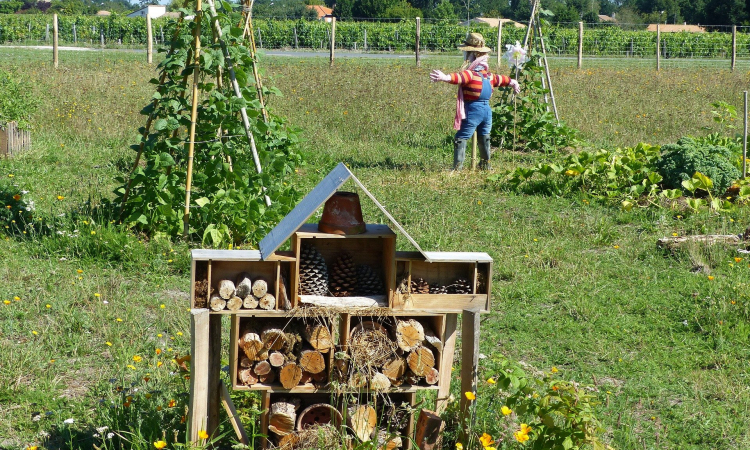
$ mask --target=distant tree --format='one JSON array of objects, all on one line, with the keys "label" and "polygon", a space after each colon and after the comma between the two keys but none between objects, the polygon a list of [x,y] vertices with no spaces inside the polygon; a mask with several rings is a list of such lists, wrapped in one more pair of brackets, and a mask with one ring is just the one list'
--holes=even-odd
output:
[{"label": "distant tree", "polygon": [[269,18],[272,17],[276,18],[299,19],[317,19],[317,14],[305,4],[304,0],[256,0],[253,11],[253,16]]},{"label": "distant tree", "polygon": [[552,22],[559,23],[578,23],[581,19],[581,15],[579,11],[572,6],[561,5],[556,5],[556,9],[552,9],[553,15]]},{"label": "distant tree", "polygon": [[750,19],[748,16],[750,10],[746,1],[740,0],[709,0],[706,6],[704,20],[702,23],[713,25],[730,25],[747,23]]},{"label": "distant tree", "polygon": [[401,0],[400,2],[392,6],[385,10],[383,17],[390,18],[407,18],[412,19],[416,17],[424,17],[424,16],[421,10],[412,6],[412,5],[405,0]]},{"label": "distant tree", "polygon": [[337,0],[333,8],[333,15],[339,18],[352,18],[354,13],[354,8],[355,0]]},{"label": "distant tree", "polygon": [[589,10],[582,15],[581,20],[585,23],[598,23],[601,21],[600,20],[596,11],[593,11]]},{"label": "distant tree", "polygon": [[325,5],[325,2],[322,0],[305,0],[305,4],[308,5]]},{"label": "distant tree", "polygon": [[452,3],[448,0],[442,0],[431,9],[426,11],[426,17],[443,20],[456,20],[457,16]]},{"label": "distant tree", "polygon": [[606,15],[608,16],[612,16],[612,13],[616,12],[617,8],[617,6],[613,1],[609,0],[601,0],[599,4],[599,10],[600,14]]},{"label": "distant tree", "polygon": [[355,17],[368,18],[376,18],[385,17],[385,12],[390,8],[399,4],[401,0],[358,0],[354,2],[353,13]]}]

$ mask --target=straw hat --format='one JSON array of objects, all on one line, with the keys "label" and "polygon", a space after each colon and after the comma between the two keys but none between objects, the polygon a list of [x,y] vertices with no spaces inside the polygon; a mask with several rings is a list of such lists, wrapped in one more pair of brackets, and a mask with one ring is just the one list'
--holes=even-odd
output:
[{"label": "straw hat", "polygon": [[485,45],[485,40],[480,33],[470,33],[465,40],[464,45],[458,47],[459,50],[466,51],[471,51],[484,53],[492,51],[491,49]]}]

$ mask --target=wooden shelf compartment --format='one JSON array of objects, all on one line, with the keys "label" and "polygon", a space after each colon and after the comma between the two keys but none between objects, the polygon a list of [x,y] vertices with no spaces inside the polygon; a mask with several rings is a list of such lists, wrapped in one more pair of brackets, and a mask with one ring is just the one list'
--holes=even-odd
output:
[{"label": "wooden shelf compartment", "polygon": [[396,330],[398,321],[407,322],[412,319],[416,320],[423,328],[425,332],[435,336],[439,341],[441,345],[433,345],[425,341],[418,346],[429,351],[434,359],[434,368],[438,371],[437,378],[438,382],[434,384],[428,384],[423,377],[417,384],[410,384],[405,375],[400,381],[391,380],[391,387],[387,392],[415,392],[419,390],[439,390],[440,370],[444,370],[442,362],[444,351],[442,347],[445,341],[446,318],[444,314],[434,314],[411,311],[407,313],[395,313],[387,315],[370,315],[342,314],[339,323],[339,343],[338,351],[343,352],[350,356],[355,355],[349,362],[347,373],[342,376],[335,361],[332,379],[338,379],[339,383],[345,384],[353,391],[369,392],[369,378],[366,385],[362,386],[360,381],[355,378],[352,384],[352,377],[358,377],[357,373],[365,373],[372,375],[373,371],[382,372],[382,367],[368,367],[366,363],[358,362],[356,354],[362,353],[351,348],[351,340],[356,329],[362,324],[366,328],[376,328],[386,333],[389,340],[393,343],[392,352],[388,359],[400,357],[404,359],[406,364],[406,375],[410,371],[408,363],[411,352],[405,352],[397,346]]},{"label": "wooden shelf compartment", "polygon": [[[294,256],[293,270],[294,274],[291,289],[291,296],[294,307],[302,305],[316,305],[316,301],[321,301],[318,306],[336,306],[385,307],[393,294],[395,287],[395,247],[396,235],[387,225],[368,224],[366,233],[355,235],[340,235],[318,232],[316,224],[304,224],[294,234],[292,240],[292,252]],[[329,297],[322,298],[315,296],[300,295],[299,276],[299,267],[300,253],[302,246],[308,244],[314,246],[324,259],[329,271],[341,254],[350,253],[356,265],[367,265],[375,271],[383,283],[383,294],[357,297]]]},{"label": "wooden shelf compartment", "polygon": [[[263,412],[260,417],[260,434],[268,437],[261,442],[261,449],[271,448],[271,444],[278,447],[280,436],[269,429],[270,414],[271,406],[278,402],[299,403],[295,419],[296,425],[294,430],[298,431],[300,427],[300,416],[304,414],[307,409],[316,405],[329,405],[341,414],[341,421],[343,426],[338,429],[352,434],[352,429],[347,426],[349,408],[358,405],[368,405],[375,409],[377,420],[376,429],[386,430],[391,435],[396,435],[401,437],[403,444],[402,448],[407,448],[413,436],[414,428],[414,419],[411,413],[416,404],[416,394],[411,392],[380,394],[362,393],[346,394],[324,393],[303,393],[266,391],[261,394],[261,408]],[[392,417],[401,418],[399,425],[403,425],[398,429],[393,429]],[[337,416],[333,420],[339,420]]]},{"label": "wooden shelf compartment", "polygon": [[[396,259],[397,289],[391,300],[391,308],[395,310],[420,310],[441,313],[460,313],[466,309],[479,308],[481,312],[488,312],[490,308],[490,299],[492,271],[492,262],[487,260],[477,261],[461,261],[461,254],[453,261],[428,262],[420,252],[397,252]],[[449,286],[459,279],[467,280],[471,289],[469,293],[440,293],[420,294],[412,291],[412,282],[420,278],[424,279],[429,285]]]},{"label": "wooden shelf compartment", "polygon": [[[268,282],[268,292],[274,295],[276,299],[275,311],[284,310],[280,295],[282,289],[288,299],[294,259],[290,252],[279,252],[274,254],[266,261],[260,261],[260,253],[256,251],[234,250],[193,250],[192,254],[191,287],[191,307],[209,308],[209,301],[212,292],[216,292],[220,280],[227,279],[235,282],[240,273],[247,272],[253,281],[260,278]],[[196,282],[206,282],[210,288],[206,294],[205,298],[196,298]],[[212,314],[232,314],[237,312],[226,310],[220,311],[211,311]],[[262,311],[259,309],[248,309],[242,308],[238,311]],[[281,283],[282,279],[286,281],[286,285],[282,287]]]},{"label": "wooden shelf compartment", "polygon": [[[230,335],[230,356],[229,363],[232,388],[238,390],[261,390],[273,392],[312,393],[311,392],[325,391],[331,376],[331,363],[335,349],[335,336],[332,325],[328,320],[322,318],[280,317],[278,313],[286,313],[281,311],[276,312],[274,316],[271,311],[260,311],[256,314],[246,311],[232,316]],[[276,375],[274,381],[270,383],[257,382],[249,386],[241,382],[239,375],[242,368],[242,361],[246,354],[240,347],[239,340],[243,331],[251,330],[261,336],[263,330],[269,328],[279,329],[286,333],[292,333],[299,336],[300,340],[287,348],[279,350],[288,352],[298,359],[302,350],[311,350],[312,346],[304,337],[304,330],[307,325],[324,326],[331,337],[332,345],[327,352],[321,352],[324,360],[325,368],[322,373],[325,379],[315,382],[311,381],[300,384],[291,389],[285,389],[279,379],[280,368],[272,368]],[[253,365],[259,361],[250,361]]]}]

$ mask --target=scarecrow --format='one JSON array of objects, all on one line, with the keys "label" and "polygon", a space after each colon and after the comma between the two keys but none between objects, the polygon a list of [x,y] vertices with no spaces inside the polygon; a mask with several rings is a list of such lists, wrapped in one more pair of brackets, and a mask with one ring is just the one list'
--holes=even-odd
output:
[{"label": "scarecrow", "polygon": [[486,170],[490,169],[490,135],[492,124],[492,112],[489,102],[494,87],[509,86],[513,88],[516,94],[520,92],[520,86],[517,81],[507,76],[489,73],[488,55],[491,49],[485,45],[485,41],[482,35],[478,33],[470,33],[467,37],[463,46],[457,47],[464,52],[466,69],[456,73],[445,74],[439,70],[433,70],[430,74],[431,82],[441,81],[459,85],[457,97],[457,105],[454,123],[454,129],[458,130],[454,139],[454,152],[453,171],[461,170],[464,161],[467,142],[476,131],[478,135],[477,141],[481,160],[479,165],[480,169]]}]

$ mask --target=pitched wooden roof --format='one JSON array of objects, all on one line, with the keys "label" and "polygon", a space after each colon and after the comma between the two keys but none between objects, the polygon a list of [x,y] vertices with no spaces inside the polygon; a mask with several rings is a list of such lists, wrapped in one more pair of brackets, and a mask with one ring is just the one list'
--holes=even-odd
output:
[{"label": "pitched wooden roof", "polygon": [[[661,32],[685,32],[702,33],[706,32],[705,28],[697,25],[670,24],[661,24],[659,27]],[[647,27],[647,31],[657,32],[657,24],[651,24]]]}]

